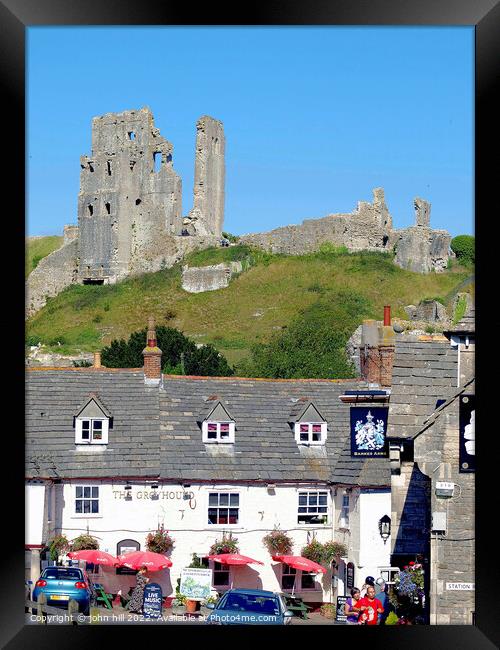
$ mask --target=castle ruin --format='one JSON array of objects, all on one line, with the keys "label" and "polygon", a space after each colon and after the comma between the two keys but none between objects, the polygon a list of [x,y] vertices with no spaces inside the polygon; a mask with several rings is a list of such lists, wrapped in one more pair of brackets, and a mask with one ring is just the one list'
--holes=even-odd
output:
[{"label": "castle ruin", "polygon": [[[92,154],[80,157],[80,189],[78,197],[78,225],[65,225],[63,246],[41,260],[27,279],[27,317],[43,307],[48,297],[55,296],[71,284],[107,284],[135,275],[171,267],[190,251],[220,245],[224,218],[225,184],[225,138],[222,122],[205,115],[197,121],[193,207],[185,217],[182,211],[182,180],[173,168],[173,145],[156,128],[149,107],[92,118]],[[394,231],[382,188],[375,188],[372,202],[360,201],[353,212],[305,220],[302,224],[280,227],[269,232],[243,235],[240,242],[273,252],[297,255],[316,251],[326,242],[355,251],[395,251],[395,264],[416,272],[443,271],[447,265],[451,237],[447,231],[430,229],[430,204],[421,198],[415,198],[416,221],[414,226]]]}]

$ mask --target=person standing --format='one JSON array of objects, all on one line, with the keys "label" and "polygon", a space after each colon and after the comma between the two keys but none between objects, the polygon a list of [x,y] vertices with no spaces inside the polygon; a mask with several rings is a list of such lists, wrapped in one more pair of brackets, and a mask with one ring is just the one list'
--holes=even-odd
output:
[{"label": "person standing", "polygon": [[361,597],[360,590],[357,588],[352,588],[351,591],[351,597],[347,599],[344,605],[344,612],[347,617],[346,621],[348,625],[349,624],[357,624],[360,612],[357,608],[357,604]]},{"label": "person standing", "polygon": [[375,588],[371,585],[367,587],[367,592],[365,597],[360,599],[355,607],[360,611],[359,620],[359,624],[377,625],[379,616],[384,612],[384,608],[379,600],[375,598]]},{"label": "person standing", "polygon": [[371,576],[367,576],[363,585],[361,589],[361,598],[364,598],[366,595],[367,589],[370,585],[374,587],[375,583],[375,579]]},{"label": "person standing", "polygon": [[138,572],[136,576],[136,585],[132,593],[129,606],[129,612],[133,613],[142,614],[144,594],[145,587],[149,579],[146,575],[147,569],[144,565]]},{"label": "person standing", "polygon": [[383,625],[389,613],[390,604],[385,581],[381,578],[376,579],[376,597],[381,603],[384,610],[382,614],[379,617],[378,624]]}]

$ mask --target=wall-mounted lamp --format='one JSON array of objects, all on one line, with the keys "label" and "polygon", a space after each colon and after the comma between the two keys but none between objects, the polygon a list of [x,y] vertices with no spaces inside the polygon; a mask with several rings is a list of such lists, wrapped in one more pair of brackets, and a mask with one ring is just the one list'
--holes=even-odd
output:
[{"label": "wall-mounted lamp", "polygon": [[380,535],[384,542],[384,546],[390,536],[391,530],[391,519],[385,514],[379,521],[379,529]]},{"label": "wall-mounted lamp", "polygon": [[274,494],[275,492],[276,485],[273,483],[268,483],[266,486],[267,492],[270,494]]},{"label": "wall-mounted lamp", "polygon": [[132,487],[131,485],[127,483],[124,488],[126,494],[125,495],[125,500],[132,500],[132,494],[131,489],[132,491]]},{"label": "wall-mounted lamp", "polygon": [[152,493],[151,495],[151,499],[154,500],[158,500],[159,496],[158,491],[159,486],[157,483],[153,483],[151,486]]}]

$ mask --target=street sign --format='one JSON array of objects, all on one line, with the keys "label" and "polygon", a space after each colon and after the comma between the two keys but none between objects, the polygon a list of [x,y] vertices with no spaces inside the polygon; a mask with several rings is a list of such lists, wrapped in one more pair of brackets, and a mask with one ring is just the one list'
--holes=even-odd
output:
[{"label": "street sign", "polygon": [[160,585],[156,583],[151,583],[146,585],[144,591],[143,606],[144,618],[160,618],[162,614],[162,590]]},{"label": "street sign", "polygon": [[446,583],[446,588],[447,590],[456,591],[470,591],[475,590],[475,583]]}]

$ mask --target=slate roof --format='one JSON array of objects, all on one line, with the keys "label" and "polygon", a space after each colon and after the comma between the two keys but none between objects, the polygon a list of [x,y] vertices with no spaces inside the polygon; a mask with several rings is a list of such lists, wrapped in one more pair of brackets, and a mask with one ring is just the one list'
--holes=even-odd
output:
[{"label": "slate roof", "polygon": [[445,335],[450,334],[460,334],[458,333],[468,334],[475,333],[475,306],[471,305],[466,313],[458,323],[450,328],[444,332]]},{"label": "slate roof", "polygon": [[[366,389],[365,382],[291,381],[258,380],[231,378],[206,378],[166,377],[160,396],[161,444],[161,473],[164,478],[179,477],[185,480],[199,480],[328,481],[357,484],[362,471],[365,485],[391,485],[388,459],[358,459],[350,457],[350,408],[338,399],[346,389]],[[229,409],[236,422],[235,444],[204,444],[195,417],[203,400],[215,393]],[[327,442],[325,446],[298,447],[289,421],[294,399],[304,398],[312,401],[328,422]]]},{"label": "slate roof", "polygon": [[[366,390],[367,384],[361,381],[294,380],[290,381],[231,378],[164,377],[163,388],[145,385],[142,369],[31,369],[27,374],[26,409],[26,476],[80,478],[89,477],[158,477],[166,480],[203,481],[266,481],[271,482],[320,481],[375,486],[390,486],[389,459],[360,459],[350,457],[350,405],[341,403],[339,397],[346,390]],[[76,447],[72,416],[94,392],[113,416],[113,427],[109,432],[109,443],[106,449],[90,444],[82,450]],[[328,423],[327,446],[298,447],[289,418],[295,400],[305,397],[314,403]],[[236,421],[235,444],[206,444],[202,442],[200,415],[207,407],[207,397],[216,396]]]},{"label": "slate roof", "polygon": [[458,389],[457,385],[458,371],[457,364],[458,360],[457,349],[451,347],[449,341],[412,341],[396,339],[387,433],[388,437],[405,438],[414,436],[424,424],[424,422],[436,409],[438,400],[448,400]]},{"label": "slate roof", "polygon": [[[40,370],[27,372],[26,393],[26,438],[25,455],[27,476],[57,477],[158,476],[160,467],[159,458],[159,405],[158,388],[145,385],[142,370],[100,370],[80,369]],[[96,445],[89,445],[83,450],[76,448],[73,418],[92,394],[97,393],[101,403],[106,405],[113,417],[113,427],[109,432],[109,443],[104,450]]]}]

